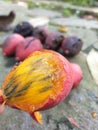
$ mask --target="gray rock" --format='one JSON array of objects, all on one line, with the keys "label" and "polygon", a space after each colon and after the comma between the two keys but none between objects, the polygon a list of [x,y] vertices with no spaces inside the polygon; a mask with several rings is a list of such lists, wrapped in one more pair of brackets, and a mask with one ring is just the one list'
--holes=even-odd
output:
[{"label": "gray rock", "polygon": [[31,13],[27,13],[31,16],[41,16],[39,17],[44,16],[49,18],[53,18],[60,17],[62,16],[62,14],[55,11],[48,10],[40,8],[33,8],[35,9],[31,9],[30,12]]},{"label": "gray rock", "polygon": [[98,51],[98,40],[97,38],[93,45],[95,49],[97,49]]},{"label": "gray rock", "polygon": [[15,12],[16,16],[15,20],[14,21],[13,25],[15,25],[19,22],[24,21],[28,21],[30,18],[28,15],[29,10],[26,8],[22,6],[16,5],[18,4],[9,3],[1,1],[0,2],[0,15],[8,15],[11,10],[13,10]]},{"label": "gray rock", "polygon": [[89,20],[83,19],[72,17],[68,18],[56,18],[51,20],[52,25],[53,24],[60,25],[64,25],[72,27],[81,27],[89,29],[98,29],[98,22],[94,20]]},{"label": "gray rock", "polygon": [[75,36],[76,36],[82,39],[83,43],[82,51],[83,50],[85,50],[90,46],[95,44],[97,40],[98,40],[96,31],[90,29],[78,27],[79,28],[75,27],[68,27],[68,32],[65,34],[68,36],[72,36],[70,35]]}]

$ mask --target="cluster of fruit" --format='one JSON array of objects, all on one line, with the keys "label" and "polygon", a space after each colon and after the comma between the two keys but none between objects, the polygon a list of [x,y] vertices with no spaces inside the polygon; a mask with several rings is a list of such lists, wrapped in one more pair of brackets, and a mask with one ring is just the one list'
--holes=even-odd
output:
[{"label": "cluster of fruit", "polygon": [[3,55],[8,56],[10,56],[15,55],[15,56],[18,61],[22,61],[26,58],[32,53],[35,51],[38,51],[43,49],[50,49],[58,52],[61,53],[66,56],[74,56],[78,54],[80,52],[83,45],[83,41],[79,38],[75,36],[71,36],[67,37],[63,36],[60,32],[49,32],[49,31],[46,27],[42,26],[35,27],[35,28],[28,22],[22,22],[18,24],[17,24],[14,29],[12,34],[6,38],[3,44]]},{"label": "cluster of fruit", "polygon": [[3,83],[2,82],[2,86],[0,89],[0,113],[4,113],[3,112],[5,108],[5,104],[13,108],[15,108],[29,113],[32,118],[39,123],[42,124],[42,115],[39,111],[45,110],[51,108],[55,106],[61,102],[67,97],[71,90],[79,86],[80,82],[81,81],[83,77],[81,68],[77,64],[73,63],[70,63],[64,56],[59,53],[55,51],[43,49],[44,50],[39,51],[35,51],[32,55],[27,58],[17,66],[14,67],[6,76]]},{"label": "cluster of fruit", "polygon": [[[81,80],[82,80],[83,76],[82,71],[79,65],[74,63],[70,63],[64,56],[60,54],[60,49],[62,49],[63,54],[67,56],[73,56],[79,53],[83,44],[82,40],[76,37],[64,37],[62,34],[53,32],[51,33],[44,27],[39,27],[33,28],[29,23],[25,22],[22,23],[17,25],[14,30],[12,34],[6,38],[6,39],[3,44],[3,55],[8,56],[12,56],[14,55],[18,61],[23,61],[18,66],[14,66],[10,72],[9,72],[5,78],[1,88],[0,91],[0,112],[1,114],[4,110],[6,104],[7,105],[13,108],[14,108],[25,111],[29,113],[33,119],[42,124],[42,115],[38,111],[48,109],[55,106],[65,99],[67,97],[71,90],[79,86]],[[32,52],[34,53],[30,56],[29,56]]]}]

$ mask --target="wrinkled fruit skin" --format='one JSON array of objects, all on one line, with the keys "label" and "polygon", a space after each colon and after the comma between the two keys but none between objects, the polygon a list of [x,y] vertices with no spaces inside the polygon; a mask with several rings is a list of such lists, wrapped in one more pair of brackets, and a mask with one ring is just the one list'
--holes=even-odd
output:
[{"label": "wrinkled fruit skin", "polygon": [[20,35],[15,33],[16,34],[12,34],[6,38],[3,44],[2,51],[3,55],[6,56],[13,56],[15,54],[16,48],[24,39],[25,38]]},{"label": "wrinkled fruit skin", "polygon": [[20,23],[16,25],[13,32],[15,33],[19,33],[20,34],[24,37],[32,36],[33,32],[33,26],[28,22],[23,21],[23,22]]},{"label": "wrinkled fruit skin", "polygon": [[43,43],[41,44],[44,44],[46,38],[49,33],[47,28],[43,26],[37,26],[39,27],[35,27],[33,31],[33,36],[39,39],[41,39],[39,40]]},{"label": "wrinkled fruit skin", "polygon": [[71,37],[64,38],[63,42],[62,43],[62,49],[65,55],[68,56],[74,56],[78,54],[80,52],[83,45],[83,43],[81,39],[75,36],[69,36]]},{"label": "wrinkled fruit skin", "polygon": [[73,72],[72,70],[73,74],[72,73],[73,77],[73,89],[78,87],[80,83],[81,79],[82,81],[83,76],[82,71],[79,65],[74,63],[71,63],[71,65]]},{"label": "wrinkled fruit skin", "polygon": [[28,57],[29,55],[35,51],[38,51],[43,49],[43,45],[41,43],[39,39],[32,37],[29,37],[25,38],[26,39],[22,42],[20,42],[22,43],[18,45],[16,49],[16,55],[15,53],[16,60],[21,61],[22,61]]},{"label": "wrinkled fruit skin", "polygon": [[56,50],[56,51],[60,48],[62,41],[64,38],[64,36],[62,34],[57,32],[52,32],[54,33],[50,33],[46,38],[45,43],[45,48],[48,49]]}]

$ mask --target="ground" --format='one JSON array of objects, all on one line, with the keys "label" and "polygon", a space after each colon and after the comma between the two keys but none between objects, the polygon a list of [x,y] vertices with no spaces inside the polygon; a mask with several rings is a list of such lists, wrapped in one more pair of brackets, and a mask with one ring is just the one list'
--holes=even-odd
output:
[{"label": "ground", "polygon": [[[43,125],[40,125],[35,122],[28,114],[28,113],[7,107],[6,108],[5,112],[0,116],[0,130],[97,130],[98,128],[98,87],[93,78],[89,70],[89,68],[87,62],[87,57],[88,53],[92,48],[92,47],[96,49],[97,51],[98,45],[97,46],[98,38],[98,25],[97,27],[98,22],[94,20],[89,21],[84,19],[76,18],[71,17],[71,21],[70,18],[65,18],[62,14],[62,13],[50,10],[42,9],[35,8],[30,10],[25,7],[14,4],[2,2],[0,0],[0,15],[3,14],[8,14],[10,10],[14,10],[16,13],[16,17],[13,26],[17,23],[21,21],[27,21],[36,16],[45,16],[49,17],[50,21],[48,25],[48,27],[52,32],[58,29],[60,25],[65,25],[68,29],[67,33],[63,33],[64,36],[74,35],[80,37],[83,41],[83,47],[80,53],[76,56],[68,59],[70,62],[74,62],[80,65],[83,72],[83,78],[78,88],[71,91],[67,98],[61,103],[57,106],[49,110],[45,111],[42,112],[43,116]],[[0,48],[0,85],[1,85],[5,76],[9,71],[11,69],[15,62],[14,58],[8,58],[3,56],[2,53],[2,48]],[[12,31],[8,31],[10,32],[0,32],[0,42],[1,44],[4,40]],[[74,119],[78,124],[80,128],[77,128],[68,121],[70,117]],[[97,115],[95,119],[91,114],[95,112]]]}]

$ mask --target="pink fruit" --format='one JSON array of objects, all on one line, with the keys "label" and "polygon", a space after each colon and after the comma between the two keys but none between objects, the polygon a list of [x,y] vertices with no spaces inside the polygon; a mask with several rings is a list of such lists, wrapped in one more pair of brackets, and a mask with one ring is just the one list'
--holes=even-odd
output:
[{"label": "pink fruit", "polygon": [[32,53],[35,51],[38,51],[43,49],[43,45],[41,43],[39,39],[32,37],[26,37],[28,38],[24,38],[26,39],[18,45],[16,49],[16,56],[15,54],[16,60],[21,61],[22,61],[26,58]]},{"label": "pink fruit", "polygon": [[3,55],[6,56],[13,56],[15,53],[16,48],[24,39],[25,38],[20,35],[15,33],[16,34],[12,34],[6,38],[3,44],[2,51],[3,51]]},{"label": "pink fruit", "polygon": [[82,81],[83,76],[82,71],[79,65],[74,63],[71,63],[71,65],[73,72],[72,70],[73,74],[72,72],[73,78],[73,87],[71,88],[75,88],[79,86],[81,79]]}]

